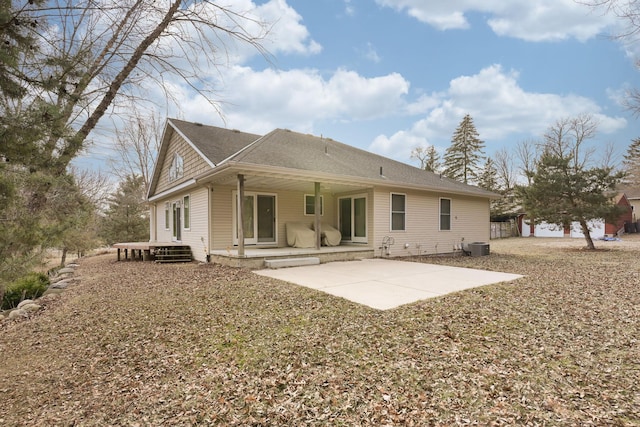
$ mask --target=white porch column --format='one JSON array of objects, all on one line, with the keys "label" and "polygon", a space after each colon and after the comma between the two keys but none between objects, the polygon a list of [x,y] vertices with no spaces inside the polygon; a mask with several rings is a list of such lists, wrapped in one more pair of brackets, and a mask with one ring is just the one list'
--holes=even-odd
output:
[{"label": "white porch column", "polygon": [[238,245],[238,257],[245,257],[244,240],[244,175],[238,173],[237,180],[237,192],[238,196],[237,201],[237,216],[236,221],[237,225]]},{"label": "white porch column", "polygon": [[320,183],[315,181],[315,198],[314,200],[315,204],[314,213],[315,211],[314,220],[314,225],[316,241],[316,249],[320,250],[321,246],[321,208],[320,187]]}]

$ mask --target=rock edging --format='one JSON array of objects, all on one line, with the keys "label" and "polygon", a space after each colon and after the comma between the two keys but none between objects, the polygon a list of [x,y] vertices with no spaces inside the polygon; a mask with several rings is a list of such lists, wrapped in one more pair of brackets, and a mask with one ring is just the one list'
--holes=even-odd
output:
[{"label": "rock edging", "polygon": [[34,300],[28,299],[21,301],[15,309],[7,310],[0,313],[0,323],[9,320],[23,320],[29,318],[34,313],[40,310],[44,306],[40,303],[57,298],[68,286],[78,282],[73,276],[78,265],[75,263],[70,263],[56,272],[55,276],[51,278],[51,282],[48,288],[41,297]]}]

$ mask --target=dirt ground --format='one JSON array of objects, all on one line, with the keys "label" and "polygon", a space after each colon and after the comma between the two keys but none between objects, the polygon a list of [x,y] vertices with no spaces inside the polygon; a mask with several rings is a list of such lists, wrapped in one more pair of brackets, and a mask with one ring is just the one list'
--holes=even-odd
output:
[{"label": "dirt ground", "polygon": [[525,425],[640,426],[640,235],[630,235],[617,242],[596,241],[597,251],[586,251],[584,240],[524,238],[491,241],[490,257],[425,257],[417,261],[516,273],[526,276],[516,281],[467,290],[381,312],[317,291],[258,276],[246,270],[197,263],[166,265],[143,262],[116,262],[114,254],[82,258],[75,277],[79,280],[59,297],[44,302],[44,309],[26,320],[0,323],[0,424],[4,426],[205,425],[406,425]]}]

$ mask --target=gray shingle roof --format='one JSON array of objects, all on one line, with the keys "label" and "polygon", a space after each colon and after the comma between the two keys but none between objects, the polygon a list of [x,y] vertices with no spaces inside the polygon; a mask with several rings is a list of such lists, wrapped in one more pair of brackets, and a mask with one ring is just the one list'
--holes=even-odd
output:
[{"label": "gray shingle roof", "polygon": [[169,119],[172,125],[190,141],[205,156],[215,165],[216,165],[244,148],[261,137],[258,135],[227,129],[174,119]]},{"label": "gray shingle roof", "polygon": [[495,194],[476,187],[464,184],[412,166],[329,139],[278,128],[264,136],[174,119],[168,119],[173,127],[185,137],[214,165],[231,162],[244,165],[269,166],[293,171],[297,170],[338,176],[344,179],[351,177],[356,180],[380,184],[416,186],[431,190],[459,193],[485,197],[495,197]]},{"label": "gray shingle roof", "polygon": [[318,171],[324,173],[352,177],[381,183],[402,183],[454,192],[487,197],[496,196],[495,194],[474,186],[467,185],[415,167],[329,139],[314,136],[281,129],[276,129],[253,143],[245,150],[233,156],[230,160],[238,163],[263,165],[307,171]]}]

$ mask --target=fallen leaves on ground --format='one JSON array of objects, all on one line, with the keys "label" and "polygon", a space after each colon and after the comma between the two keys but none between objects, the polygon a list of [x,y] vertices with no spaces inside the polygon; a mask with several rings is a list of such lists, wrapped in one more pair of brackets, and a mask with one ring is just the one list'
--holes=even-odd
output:
[{"label": "fallen leaves on ground", "polygon": [[638,257],[640,237],[624,247],[613,246],[593,252],[557,245],[540,244],[541,239],[514,239],[492,242],[490,257],[436,257],[411,260],[523,274],[527,277],[512,282],[472,289],[380,312],[327,294],[253,274],[249,271],[215,265],[116,262],[114,255],[83,258],[77,272],[80,282],[27,321],[0,324],[0,424],[5,425],[322,425],[640,425],[640,264]]}]

